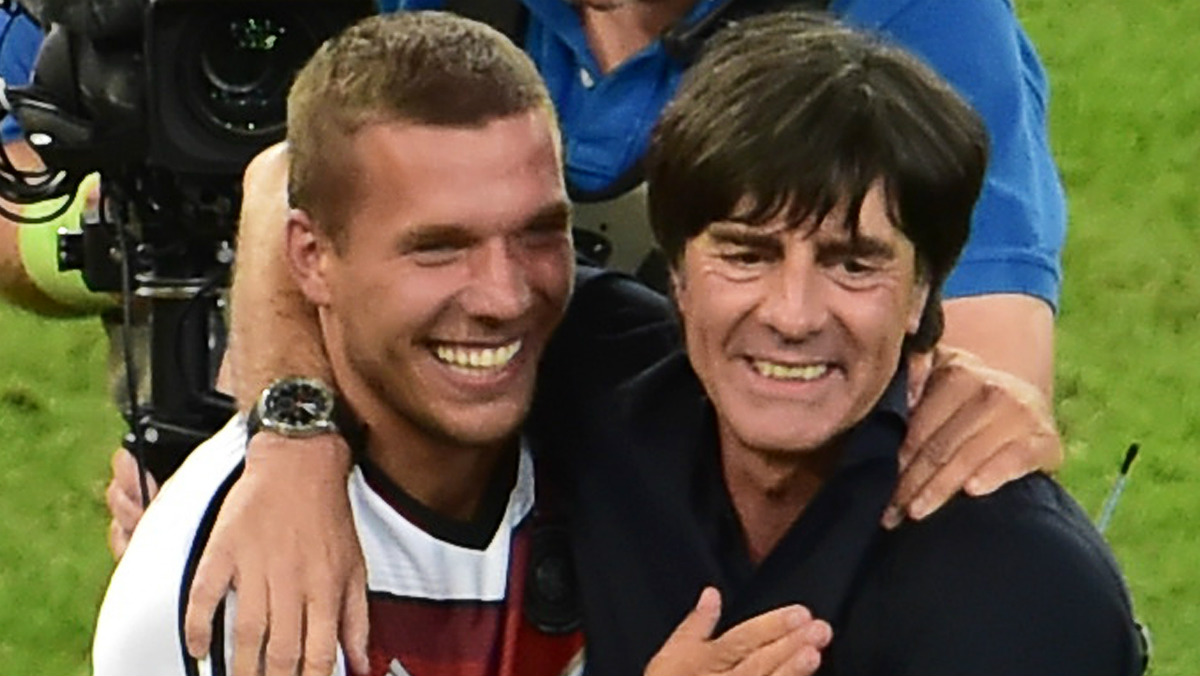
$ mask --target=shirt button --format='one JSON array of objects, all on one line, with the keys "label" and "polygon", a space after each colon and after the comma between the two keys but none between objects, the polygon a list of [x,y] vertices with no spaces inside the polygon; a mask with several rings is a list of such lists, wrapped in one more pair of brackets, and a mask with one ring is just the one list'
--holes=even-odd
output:
[{"label": "shirt button", "polygon": [[586,68],[581,68],[579,72],[580,80],[584,87],[589,89],[593,87],[595,83],[593,78]]}]

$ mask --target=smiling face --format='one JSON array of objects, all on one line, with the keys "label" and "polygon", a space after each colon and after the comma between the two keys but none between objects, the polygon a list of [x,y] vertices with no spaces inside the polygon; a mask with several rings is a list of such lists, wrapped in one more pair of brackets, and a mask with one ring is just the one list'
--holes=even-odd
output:
[{"label": "smiling face", "polygon": [[916,331],[929,288],[918,276],[913,245],[889,220],[882,190],[877,186],[868,191],[861,210],[857,237],[852,237],[837,209],[816,228],[792,228],[781,219],[759,226],[729,221],[713,223],[687,243],[675,275],[676,297],[683,324],[689,358],[717,412],[719,429],[725,450],[747,449],[758,453],[787,454],[822,449],[863,418],[877,402],[895,373],[906,333]]},{"label": "smiling face", "polygon": [[[299,267],[313,270],[301,283],[308,297],[321,307],[327,345],[341,388],[361,415],[412,431],[438,442],[482,447],[510,439],[525,415],[531,399],[538,359],[569,298],[573,269],[568,209],[550,116],[541,109],[494,120],[478,128],[443,127],[401,122],[371,124],[354,135],[350,150],[354,194],[343,214],[345,230],[335,242],[317,234],[306,264],[302,253]],[[292,231],[304,231],[305,214],[294,212]]]}]

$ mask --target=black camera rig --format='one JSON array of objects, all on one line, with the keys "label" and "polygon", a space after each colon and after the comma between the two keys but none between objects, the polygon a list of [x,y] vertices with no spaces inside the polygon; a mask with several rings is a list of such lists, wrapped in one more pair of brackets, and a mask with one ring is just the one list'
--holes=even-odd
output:
[{"label": "black camera rig", "polygon": [[145,299],[150,308],[150,395],[139,400],[130,349],[125,350],[129,378],[128,439],[140,462],[160,481],[174,471],[193,447],[216,431],[233,410],[232,402],[212,387],[224,347],[223,290],[227,288],[239,208],[242,170],[255,153],[284,138],[286,93],[296,71],[326,38],[375,9],[370,0],[27,0],[21,3],[46,34],[29,84],[6,88],[7,106],[47,168],[36,172],[18,170],[0,156],[0,198],[27,204],[63,196],[63,211],[86,175],[99,171],[102,181],[99,217],[83,224],[82,233],[60,238],[59,268],[80,269],[91,290],[121,292],[125,301],[127,346],[133,298]]}]

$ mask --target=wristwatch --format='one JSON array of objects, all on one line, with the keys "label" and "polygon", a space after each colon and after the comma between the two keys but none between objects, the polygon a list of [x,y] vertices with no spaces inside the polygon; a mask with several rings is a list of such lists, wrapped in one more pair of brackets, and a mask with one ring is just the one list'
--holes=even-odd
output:
[{"label": "wristwatch", "polygon": [[339,433],[339,428],[335,421],[338,417],[338,399],[336,393],[322,381],[314,378],[294,377],[284,377],[273,382],[263,391],[251,412],[248,422],[248,438],[260,431],[268,430],[289,438],[304,438],[327,433]]}]

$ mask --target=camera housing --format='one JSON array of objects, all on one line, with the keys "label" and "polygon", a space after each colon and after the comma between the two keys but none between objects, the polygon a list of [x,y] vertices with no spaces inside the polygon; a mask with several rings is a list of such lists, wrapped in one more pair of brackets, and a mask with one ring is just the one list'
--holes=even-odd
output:
[{"label": "camera housing", "polygon": [[285,136],[287,93],[295,74],[324,40],[375,10],[372,0],[29,0],[27,9],[47,30],[29,85],[6,88],[9,107],[48,169],[30,172],[0,165],[0,193],[25,204],[74,194],[85,174],[102,173],[100,207],[78,232],[61,235],[59,269],[80,269],[90,290],[123,292],[126,322],[132,322],[135,298],[150,307],[146,364],[126,352],[128,374],[149,373],[150,395],[146,400],[130,387],[127,442],[141,463],[161,482],[176,469],[190,450],[221,427],[233,411],[232,401],[212,388],[226,339],[221,289],[227,288],[241,198],[241,174],[252,156]]},{"label": "camera housing", "polygon": [[154,0],[147,9],[144,34],[147,104],[147,164],[180,173],[239,175],[247,162],[261,149],[285,137],[286,94],[295,73],[322,42],[353,21],[374,11],[371,2],[292,0],[254,0],[235,2],[216,0]]},{"label": "camera housing", "polygon": [[[292,78],[322,42],[359,18],[375,13],[372,0],[126,0],[119,2],[66,0],[31,4],[47,30],[30,85],[7,88],[10,105],[27,136],[50,167],[78,172],[144,167],[177,175],[237,177],[257,151],[285,137],[286,97]],[[82,12],[84,4],[95,11]]]}]

